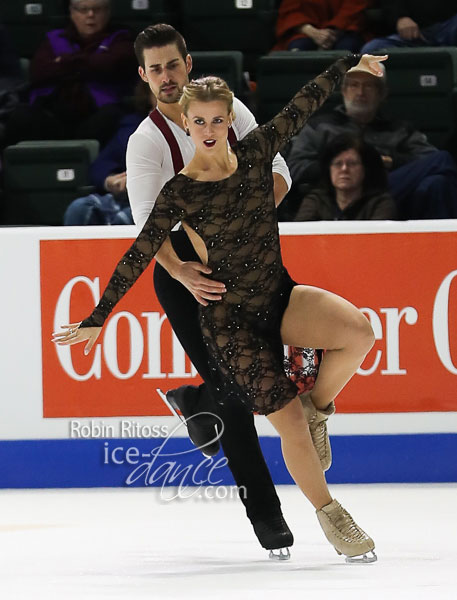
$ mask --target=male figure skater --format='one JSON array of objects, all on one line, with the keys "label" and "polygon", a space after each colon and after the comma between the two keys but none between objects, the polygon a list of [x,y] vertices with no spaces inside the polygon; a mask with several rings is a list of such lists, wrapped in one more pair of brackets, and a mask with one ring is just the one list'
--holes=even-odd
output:
[{"label": "male figure skater", "polygon": [[[180,409],[186,418],[193,417],[188,423],[191,439],[209,455],[216,454],[220,446],[215,438],[215,425],[219,419],[207,415],[193,416],[203,411],[215,414],[224,423],[221,442],[237,485],[248,492],[240,496],[246,508],[247,515],[262,546],[271,550],[285,548],[293,544],[293,537],[282,515],[280,503],[259,445],[253,417],[243,406],[229,400],[222,406],[212,401],[208,384],[211,380],[207,356],[197,318],[198,301],[205,306],[209,301],[218,301],[225,290],[223,283],[207,278],[212,271],[201,263],[186,233],[182,231],[173,232],[156,256],[157,263],[154,274],[154,282],[157,295],[177,336],[205,383],[200,387],[187,386],[167,392],[167,402]],[[183,37],[170,25],[161,24],[148,27],[136,37],[135,46],[141,78],[148,83],[157,100],[157,109],[146,118],[130,138],[127,151],[127,188],[135,224],[143,226],[163,185],[189,162],[194,153],[194,145],[184,130],[181,118],[181,109],[178,103],[183,87],[189,80],[192,62]],[[236,98],[232,138],[240,139],[257,126],[253,114]],[[272,164],[276,203],[280,204],[290,185],[290,177],[284,161],[278,154]],[[273,556],[288,557],[288,552],[278,551]]]}]

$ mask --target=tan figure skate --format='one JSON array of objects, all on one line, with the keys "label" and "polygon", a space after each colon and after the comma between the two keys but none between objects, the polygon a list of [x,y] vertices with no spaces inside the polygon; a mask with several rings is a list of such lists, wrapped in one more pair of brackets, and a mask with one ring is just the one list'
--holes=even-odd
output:
[{"label": "tan figure skate", "polygon": [[308,392],[299,396],[302,404],[309,427],[312,440],[320,461],[324,472],[328,470],[332,463],[332,455],[326,421],[329,417],[335,413],[335,405],[332,401],[326,410],[320,410],[315,407]]},{"label": "tan figure skate", "polygon": [[332,502],[316,511],[317,516],[324,533],[328,540],[334,547],[337,553],[345,555],[347,563],[371,563],[376,561],[377,557],[374,551],[375,546],[374,542],[354,521],[349,513],[348,513],[335,498]]}]

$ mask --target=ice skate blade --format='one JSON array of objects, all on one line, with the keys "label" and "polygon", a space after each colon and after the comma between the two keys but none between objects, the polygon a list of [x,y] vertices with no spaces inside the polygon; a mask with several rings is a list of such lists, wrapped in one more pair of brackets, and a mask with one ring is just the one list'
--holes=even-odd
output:
[{"label": "ice skate blade", "polygon": [[368,564],[373,563],[377,561],[377,556],[374,551],[370,551],[369,553],[364,554],[360,556],[351,557],[347,556],[345,558],[345,562],[349,564]]},{"label": "ice skate blade", "polygon": [[[182,424],[188,429],[187,419],[182,415],[179,408],[174,399],[166,397],[168,396],[158,388],[156,390],[160,397],[169,409],[174,416],[178,417]],[[205,451],[205,447],[194,444],[196,448],[198,448],[206,458],[211,458],[215,455]],[[220,437],[217,432],[216,427],[214,430],[215,439],[219,439]],[[190,440],[194,443],[192,439]]]},{"label": "ice skate blade", "polygon": [[175,403],[167,398],[166,394],[162,392],[163,391],[157,388],[156,390],[159,395],[164,403],[166,404],[172,414],[180,419],[186,426],[187,428],[187,425],[183,417],[178,411],[179,410]]},{"label": "ice skate blade", "polygon": [[289,560],[291,556],[290,551],[288,547],[283,548],[275,549],[270,550],[269,557],[270,559],[275,560],[282,561]]}]

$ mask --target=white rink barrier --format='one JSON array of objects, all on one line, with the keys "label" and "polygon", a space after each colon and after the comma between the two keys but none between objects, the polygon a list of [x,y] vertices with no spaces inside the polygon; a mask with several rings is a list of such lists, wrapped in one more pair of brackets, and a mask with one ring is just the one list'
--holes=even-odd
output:
[{"label": "white rink barrier", "polygon": [[[190,446],[185,429],[162,401],[157,391],[200,381],[173,334],[154,294],[150,267],[111,315],[94,352],[86,358],[79,347],[58,349],[50,342],[52,329],[68,320],[81,320],[92,310],[114,267],[136,232],[134,227],[0,228],[1,313],[2,317],[0,431],[0,487],[74,487],[172,484],[162,473],[169,462],[168,475],[188,468],[222,484],[233,482],[222,454],[207,462]],[[457,438],[457,220],[455,221],[281,223],[284,263],[296,281],[330,289],[354,302],[370,320],[377,341],[359,371],[337,399],[337,413],[329,422],[334,458],[328,482],[457,481]],[[280,454],[279,440],[265,417],[255,417],[262,447],[276,483],[291,483]]]}]

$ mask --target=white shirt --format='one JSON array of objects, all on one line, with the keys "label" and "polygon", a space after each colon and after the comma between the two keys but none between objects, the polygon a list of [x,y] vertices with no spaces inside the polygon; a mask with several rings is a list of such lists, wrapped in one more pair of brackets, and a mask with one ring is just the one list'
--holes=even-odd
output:
[{"label": "white shirt", "polygon": [[[148,116],[140,124],[135,132],[130,136],[127,148],[126,160],[127,168],[127,188],[134,221],[138,226],[142,227],[147,219],[164,184],[175,175],[170,148],[160,130]],[[257,124],[254,117],[247,107],[238,99],[234,97],[234,107],[235,117],[232,126],[238,139],[242,139],[252,130],[256,128]],[[195,152],[195,146],[191,138],[175,123],[163,115],[179,145],[185,165],[189,163]],[[281,175],[286,182],[290,190],[291,180],[287,165],[281,155],[277,154],[272,163],[272,171]]]}]

